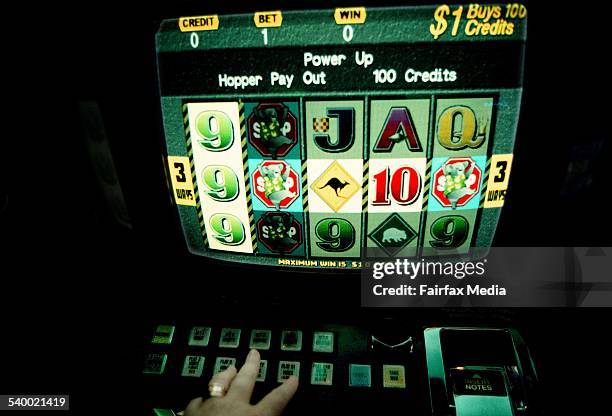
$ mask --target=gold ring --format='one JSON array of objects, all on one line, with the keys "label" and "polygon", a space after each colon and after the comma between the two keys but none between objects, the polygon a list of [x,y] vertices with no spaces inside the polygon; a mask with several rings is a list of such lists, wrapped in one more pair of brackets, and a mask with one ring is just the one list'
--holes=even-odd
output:
[{"label": "gold ring", "polygon": [[223,397],[226,393],[225,389],[226,390],[224,385],[220,383],[212,383],[210,384],[209,385],[209,393],[210,397]]}]

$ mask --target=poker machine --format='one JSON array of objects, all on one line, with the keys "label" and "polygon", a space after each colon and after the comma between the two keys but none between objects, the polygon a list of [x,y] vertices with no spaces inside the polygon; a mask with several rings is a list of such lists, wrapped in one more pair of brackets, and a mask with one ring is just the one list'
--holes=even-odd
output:
[{"label": "poker machine", "polygon": [[[142,333],[142,381],[146,395],[142,414],[178,415],[191,398],[204,394],[209,377],[231,365],[240,365],[251,347],[263,355],[254,396],[259,396],[293,374],[300,378],[301,388],[286,414],[380,413],[380,409],[405,409],[407,414],[506,415],[538,414],[537,375],[527,346],[510,319],[495,320],[490,312],[471,317],[446,311],[381,312],[361,310],[337,282],[357,277],[363,263],[371,258],[412,257],[467,253],[471,247],[488,247],[492,243],[509,184],[522,93],[527,11],[522,3],[495,5],[435,5],[379,8],[355,7],[314,10],[265,10],[239,14],[214,13],[164,16],[154,37],[165,178],[184,247],[196,276],[217,276],[198,289],[207,300],[205,313],[195,307],[186,314],[169,314],[147,321]],[[251,280],[241,296],[235,294],[234,275]],[[248,297],[249,316],[228,311],[227,305],[244,304]],[[267,295],[270,280],[282,281],[275,295]],[[300,312],[294,305],[311,305]],[[224,295],[213,295],[221,286]]]}]

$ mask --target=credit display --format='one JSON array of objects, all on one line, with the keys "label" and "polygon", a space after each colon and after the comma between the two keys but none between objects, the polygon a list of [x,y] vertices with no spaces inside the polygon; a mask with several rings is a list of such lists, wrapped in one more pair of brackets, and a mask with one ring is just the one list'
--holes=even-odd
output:
[{"label": "credit display", "polygon": [[330,10],[254,12],[250,14],[193,16],[164,20],[155,36],[161,105],[165,135],[168,178],[189,252],[221,260],[279,266],[314,268],[358,268],[364,258],[408,257],[467,253],[471,247],[490,247],[508,188],[522,89],[522,73],[526,35],[526,9],[520,4],[497,5],[432,6],[391,8],[346,8]]}]

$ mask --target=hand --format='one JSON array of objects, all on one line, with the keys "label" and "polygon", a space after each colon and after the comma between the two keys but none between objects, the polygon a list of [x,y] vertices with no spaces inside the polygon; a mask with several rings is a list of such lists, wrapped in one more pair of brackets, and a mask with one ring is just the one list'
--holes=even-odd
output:
[{"label": "hand", "polygon": [[291,377],[264,397],[258,404],[251,405],[250,400],[259,370],[260,356],[257,350],[251,350],[248,355],[244,364],[238,373],[235,367],[230,367],[224,371],[217,374],[211,379],[210,384],[221,385],[226,393],[223,397],[212,397],[204,401],[201,397],[191,401],[185,410],[184,416],[279,416],[295,393],[298,386],[298,381],[297,377]]}]

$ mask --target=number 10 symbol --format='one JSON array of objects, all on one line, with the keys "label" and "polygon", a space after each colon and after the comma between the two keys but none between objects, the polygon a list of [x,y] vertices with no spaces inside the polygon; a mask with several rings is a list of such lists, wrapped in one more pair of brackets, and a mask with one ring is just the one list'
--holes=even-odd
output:
[{"label": "number 10 symbol", "polygon": [[393,198],[399,205],[409,205],[415,202],[421,193],[421,178],[417,170],[409,166],[399,167],[392,175],[389,167],[374,175],[373,176],[375,183],[375,196],[372,204],[376,206],[386,206],[391,204],[389,197]]}]

